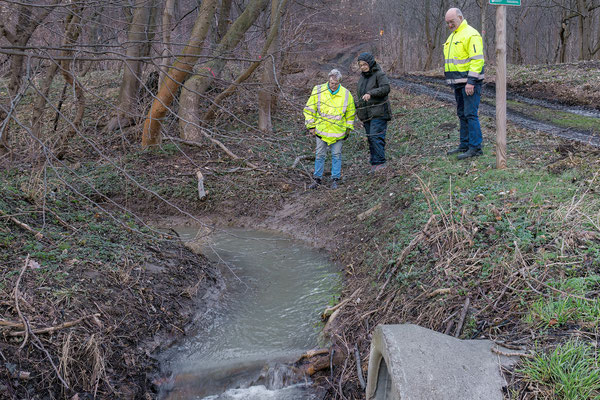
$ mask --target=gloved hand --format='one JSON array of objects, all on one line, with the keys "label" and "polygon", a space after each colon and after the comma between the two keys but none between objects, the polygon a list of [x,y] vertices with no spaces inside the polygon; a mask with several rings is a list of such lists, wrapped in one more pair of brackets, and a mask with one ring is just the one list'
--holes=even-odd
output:
[{"label": "gloved hand", "polygon": [[347,129],[345,133],[345,135],[342,139],[342,140],[346,140],[349,136],[351,131],[351,129]]}]

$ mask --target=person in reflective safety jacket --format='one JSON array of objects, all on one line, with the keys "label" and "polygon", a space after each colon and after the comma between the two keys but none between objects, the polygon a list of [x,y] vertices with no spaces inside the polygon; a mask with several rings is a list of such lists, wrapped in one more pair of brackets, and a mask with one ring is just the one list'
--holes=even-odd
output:
[{"label": "person in reflective safety jacket", "polygon": [[316,155],[313,176],[314,180],[308,188],[314,189],[318,187],[322,181],[327,150],[331,148],[332,160],[331,175],[332,179],[331,188],[336,189],[341,176],[341,167],[342,163],[341,154],[343,140],[347,139],[353,127],[355,112],[354,100],[350,92],[340,84],[343,75],[336,69],[332,69],[328,76],[328,82],[315,86],[304,109],[305,126],[316,139]]},{"label": "person in reflective safety jacket", "polygon": [[478,110],[481,94],[481,88],[484,77],[484,61],[482,37],[475,29],[469,26],[462,13],[458,8],[451,8],[446,13],[445,20],[448,27],[452,32],[444,45],[445,71],[446,82],[454,88],[457,105],[457,112],[460,122],[460,143],[456,149],[448,151],[448,155],[458,154],[458,160],[482,155],[482,134],[478,114]]}]

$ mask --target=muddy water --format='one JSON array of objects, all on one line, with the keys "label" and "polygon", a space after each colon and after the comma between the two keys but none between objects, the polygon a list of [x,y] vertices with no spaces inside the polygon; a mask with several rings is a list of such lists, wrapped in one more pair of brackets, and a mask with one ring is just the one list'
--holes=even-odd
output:
[{"label": "muddy water", "polygon": [[[305,381],[297,377],[284,365],[307,350],[318,346],[319,314],[333,297],[340,285],[340,276],[326,256],[301,242],[295,241],[274,233],[234,229],[213,234],[208,242],[201,245],[204,254],[213,261],[220,264],[226,277],[226,288],[210,311],[199,317],[202,328],[197,335],[172,348],[163,355],[163,370],[172,371],[173,375],[162,397],[169,400],[190,399],[224,400],[229,399],[314,399],[314,395]],[[192,228],[176,229],[184,240],[192,240],[198,231]]]}]

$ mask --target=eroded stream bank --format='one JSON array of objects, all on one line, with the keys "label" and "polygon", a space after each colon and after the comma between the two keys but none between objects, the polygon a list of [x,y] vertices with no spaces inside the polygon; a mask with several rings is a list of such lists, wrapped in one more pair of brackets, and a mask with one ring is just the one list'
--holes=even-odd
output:
[{"label": "eroded stream bank", "polygon": [[175,229],[183,239],[219,266],[225,278],[225,287],[207,311],[197,316],[198,333],[185,339],[161,355],[163,370],[172,376],[163,388],[161,397],[168,400],[191,399],[316,399],[316,395],[305,378],[286,366],[297,359],[302,353],[319,345],[319,313],[339,294],[341,282],[340,274],[324,252],[318,251],[304,243],[273,232],[238,229],[228,229],[214,233],[209,237],[198,235],[198,228],[181,227]]}]

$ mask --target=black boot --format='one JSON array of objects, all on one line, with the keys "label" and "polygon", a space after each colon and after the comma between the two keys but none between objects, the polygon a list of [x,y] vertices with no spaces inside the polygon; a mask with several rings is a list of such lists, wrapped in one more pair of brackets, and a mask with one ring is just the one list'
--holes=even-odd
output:
[{"label": "black boot", "polygon": [[338,178],[333,178],[331,184],[331,189],[337,189],[338,187]]},{"label": "black boot", "polygon": [[321,178],[315,178],[312,183],[307,187],[310,189],[315,189],[322,184],[322,182]]},{"label": "black boot", "polygon": [[465,159],[482,155],[483,153],[481,149],[477,149],[471,148],[469,150],[463,153],[458,155],[456,159],[461,160]]},{"label": "black boot", "polygon": [[459,147],[452,150],[447,151],[446,155],[452,155],[462,153],[464,153],[468,151],[468,148],[463,148]]}]

